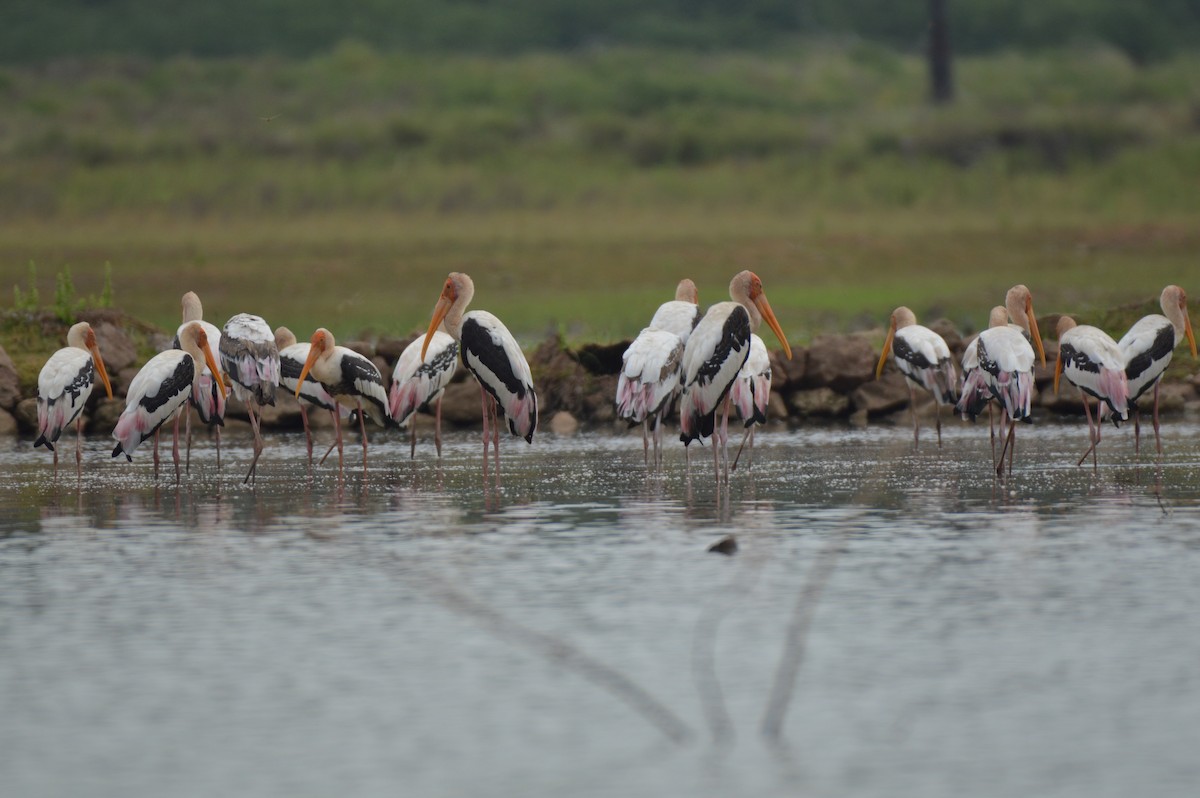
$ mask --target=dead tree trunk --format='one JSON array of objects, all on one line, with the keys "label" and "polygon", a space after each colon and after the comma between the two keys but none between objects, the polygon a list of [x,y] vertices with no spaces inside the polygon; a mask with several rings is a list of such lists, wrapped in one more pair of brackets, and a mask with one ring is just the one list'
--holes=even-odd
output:
[{"label": "dead tree trunk", "polygon": [[930,98],[936,104],[944,104],[952,102],[954,95],[952,68],[952,59],[947,12],[947,0],[930,0],[929,9],[929,62],[931,87]]}]

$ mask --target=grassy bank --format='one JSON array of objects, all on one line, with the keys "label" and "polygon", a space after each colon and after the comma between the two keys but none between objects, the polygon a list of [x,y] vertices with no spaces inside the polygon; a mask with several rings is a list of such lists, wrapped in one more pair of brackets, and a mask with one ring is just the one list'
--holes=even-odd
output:
[{"label": "grassy bank", "polygon": [[1184,58],[1141,68],[1107,49],[960,60],[961,103],[948,110],[925,106],[922,62],[876,47],[815,45],[768,57],[623,50],[504,58],[387,56],[349,44],[314,60],[95,60],[0,72],[0,287],[23,282],[31,259],[49,291],[57,268],[69,263],[81,293],[98,291],[104,262],[111,262],[117,304],[163,326],[176,323],[179,294],[195,288],[215,320],[248,309],[302,331],[324,324],[343,336],[365,328],[404,332],[426,319],[446,271],[462,268],[476,276],[479,305],[499,313],[529,342],[556,326],[574,340],[633,335],[681,275],[697,278],[704,302],[721,298],[731,272],[749,266],[761,274],[788,333],[803,341],[817,331],[875,324],[897,303],[974,327],[1013,281],[1024,280],[1034,289],[1040,311],[1097,309],[1156,294],[1166,281],[1189,282],[1200,237],[1200,59]]}]

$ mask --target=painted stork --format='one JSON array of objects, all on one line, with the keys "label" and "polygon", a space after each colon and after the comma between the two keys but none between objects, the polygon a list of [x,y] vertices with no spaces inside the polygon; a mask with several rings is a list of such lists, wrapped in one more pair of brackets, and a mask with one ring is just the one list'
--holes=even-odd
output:
[{"label": "painted stork", "polygon": [[[1015,454],[1015,422],[1019,420],[1031,422],[1032,393],[1034,388],[1033,369],[1035,357],[1034,348],[1024,335],[1030,333],[1042,365],[1045,366],[1045,354],[1033,309],[1031,293],[1025,285],[1016,285],[1007,292],[1005,309],[1013,323],[989,328],[981,332],[976,340],[980,374],[992,395],[1004,411],[1001,417],[1001,437],[1005,439],[996,466],[997,474],[1003,473],[1005,454],[1009,457],[1009,473]],[[1008,434],[1003,431],[1007,418]]]},{"label": "painted stork", "polygon": [[57,350],[47,361],[39,373],[37,402],[38,434],[33,447],[44,446],[53,451],[53,470],[57,475],[58,453],[55,445],[64,430],[74,421],[77,427],[76,466],[79,472],[82,458],[82,412],[92,392],[97,374],[105,387],[109,399],[113,396],[111,386],[93,329],[87,322],[79,322],[70,328],[66,336],[67,347]]},{"label": "painted stork", "polygon": [[311,406],[327,410],[334,416],[336,425],[339,406],[315,377],[310,373],[302,383],[299,378],[311,349],[311,343],[298,343],[295,335],[288,327],[282,326],[275,330],[275,339],[280,359],[280,377],[278,385],[291,393],[296,393],[298,388],[299,406],[306,439],[309,466],[312,466],[313,440],[306,407]]},{"label": "painted stork", "polygon": [[[388,397],[380,371],[370,359],[350,349],[337,345],[331,331],[319,327],[311,338],[309,352],[301,369],[295,391],[298,398],[301,394],[305,379],[311,373],[334,400],[341,406],[358,412],[363,452],[363,468],[366,473],[368,443],[364,415],[369,415],[376,424],[386,427],[391,420],[388,414]],[[339,460],[339,475],[343,470],[343,443],[340,417],[335,413],[335,431]]]},{"label": "painted stork", "polygon": [[736,468],[742,449],[748,442],[752,453],[753,447],[755,425],[766,424],[766,414],[770,394],[772,375],[769,354],[763,339],[756,334],[751,334],[749,355],[730,389],[730,403],[740,419],[744,421],[745,431],[742,443],[732,465],[732,470]]},{"label": "painted stork", "polygon": [[180,476],[179,441],[179,414],[193,394],[195,380],[202,364],[207,365],[213,374],[218,390],[223,392],[225,387],[204,329],[200,323],[192,322],[183,326],[179,334],[181,349],[170,349],[156,355],[144,365],[131,382],[126,397],[126,406],[115,427],[112,437],[118,442],[111,455],[115,458],[124,454],[129,462],[140,444],[155,434],[166,421],[174,418],[174,433],[173,454],[177,481]]},{"label": "painted stork", "polygon": [[[224,424],[226,397],[223,391],[219,391],[211,370],[206,364],[201,373],[194,382],[191,405],[196,408],[200,421],[216,429],[216,440],[217,466],[220,467],[220,429]],[[180,350],[179,333],[189,322],[199,322],[205,330],[211,348],[220,352],[221,332],[216,326],[203,320],[203,306],[196,292],[189,291],[181,298],[182,322],[172,343],[172,348]],[[191,430],[191,416],[187,413],[185,425],[186,453],[185,468],[190,468]]]},{"label": "painted stork", "polygon": [[[993,464],[995,464],[995,432],[992,395],[987,382],[988,374],[980,368],[978,349],[979,340],[977,335],[966,345],[961,363],[963,375],[962,387],[959,400],[955,408],[961,415],[962,419],[974,421],[986,406],[989,418],[989,429],[992,451]],[[989,314],[989,328],[1006,326],[1008,322],[1008,311],[1002,306],[995,306]]]},{"label": "painted stork", "polygon": [[458,342],[442,328],[435,331],[430,343],[426,359],[422,362],[423,339],[417,338],[404,349],[394,367],[389,395],[389,409],[392,419],[400,426],[411,422],[410,458],[415,458],[416,434],[416,411],[433,407],[435,414],[435,444],[438,456],[441,457],[441,403],[445,389],[458,369],[459,349]]},{"label": "painted stork", "polygon": [[[749,356],[751,335],[765,319],[781,343],[787,357],[791,357],[790,347],[765,295],[760,277],[750,271],[741,271],[731,280],[729,291],[732,301],[718,303],[710,307],[687,341],[684,352],[682,385],[683,389],[680,412],[681,432],[680,439],[685,444],[711,435],[717,484],[721,483],[721,463],[723,455],[728,469],[727,445],[728,407],[727,401],[730,388]],[[722,426],[717,431],[715,415],[723,408]]]},{"label": "painted stork", "polygon": [[[1101,437],[1102,405],[1116,417],[1125,421],[1128,417],[1129,388],[1125,370],[1125,362],[1118,344],[1104,331],[1089,325],[1079,325],[1069,316],[1064,315],[1058,320],[1057,331],[1059,351],[1055,366],[1054,389],[1057,395],[1061,375],[1065,375],[1069,381],[1079,389],[1088,423],[1090,445],[1077,464],[1081,466],[1088,454],[1092,453],[1094,470],[1098,468],[1096,450]],[[1088,395],[1097,399],[1096,421],[1093,426]]]},{"label": "painted stork", "polygon": [[1152,386],[1154,391],[1153,408],[1153,424],[1158,455],[1162,454],[1158,414],[1158,394],[1162,375],[1171,361],[1174,350],[1184,338],[1188,340],[1193,358],[1197,357],[1197,346],[1187,309],[1186,293],[1180,286],[1168,285],[1162,292],[1160,299],[1163,315],[1154,314],[1146,316],[1134,324],[1118,343],[1123,355],[1129,390],[1129,403],[1134,412],[1135,428],[1135,455],[1140,445],[1140,399]]},{"label": "painted stork", "polygon": [[676,299],[660,305],[647,328],[643,329],[622,355],[622,367],[618,381],[616,399],[616,415],[630,423],[642,425],[644,455],[649,463],[649,430],[653,430],[655,463],[661,465],[662,422],[681,391],[680,377],[683,352],[687,340],[701,316],[698,304],[698,293],[693,281],[684,278],[677,286]]},{"label": "painted stork", "polygon": [[889,329],[875,375],[878,380],[890,354],[909,387],[911,412],[914,430],[914,451],[919,447],[919,425],[917,417],[915,388],[920,387],[931,393],[935,400],[935,420],[939,449],[941,445],[940,409],[943,404],[955,404],[958,400],[957,388],[958,380],[947,344],[941,336],[927,327],[917,324],[915,315],[908,307],[900,306],[892,312]]},{"label": "painted stork", "polygon": [[422,348],[421,359],[425,361],[435,332],[440,324],[445,324],[445,330],[459,343],[462,362],[479,383],[483,416],[484,476],[486,480],[489,431],[493,442],[497,482],[499,478],[499,415],[503,415],[512,434],[531,443],[537,426],[538,414],[537,399],[529,366],[517,342],[501,321],[489,312],[479,310],[464,312],[474,295],[474,284],[466,273],[449,273],[435,308]]},{"label": "painted stork", "polygon": [[224,324],[219,347],[222,366],[231,383],[234,396],[246,406],[254,437],[254,453],[247,475],[242,482],[247,483],[256,476],[256,466],[263,449],[260,425],[260,407],[275,404],[275,390],[280,378],[280,359],[273,332],[264,319],[255,315],[242,313],[234,316]]}]

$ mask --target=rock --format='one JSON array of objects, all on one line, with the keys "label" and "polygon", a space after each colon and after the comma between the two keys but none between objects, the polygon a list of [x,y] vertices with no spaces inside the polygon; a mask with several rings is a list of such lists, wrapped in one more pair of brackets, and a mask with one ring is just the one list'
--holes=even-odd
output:
[{"label": "rock", "polygon": [[442,415],[444,422],[460,426],[482,425],[480,390],[474,379],[468,381],[453,382],[447,387],[442,399]]},{"label": "rock", "polygon": [[110,380],[115,397],[123,397],[127,394],[129,386],[139,370],[138,368],[131,366],[122,369],[116,372],[110,372]]},{"label": "rock", "polygon": [[956,362],[961,361],[961,356],[964,346],[963,338],[953,322],[945,318],[938,318],[926,326],[944,339]]},{"label": "rock", "polygon": [[825,417],[840,417],[848,414],[850,409],[850,401],[848,397],[828,387],[820,387],[811,389],[803,389],[792,393],[788,398],[788,404],[796,415],[804,417],[816,416]]},{"label": "rock", "polygon": [[93,325],[98,347],[106,367],[110,374],[134,365],[137,358],[137,352],[133,341],[121,327],[106,321]]},{"label": "rock", "polygon": [[596,375],[619,375],[623,364],[622,357],[631,342],[627,340],[611,344],[586,344],[580,347],[575,353],[576,358],[581,366],[590,373]]},{"label": "rock", "polygon": [[[1043,341],[1046,358],[1046,366],[1041,366],[1041,360],[1037,357],[1036,348],[1034,350],[1034,378],[1035,384],[1042,388],[1049,386],[1049,390],[1053,391],[1053,385],[1055,366],[1059,350],[1058,341]],[[1065,377],[1059,383],[1065,382]]]},{"label": "rock", "polygon": [[738,549],[738,545],[736,539],[733,535],[727,535],[710,545],[707,549],[708,552],[724,554],[730,556],[736,553]]},{"label": "rock", "polygon": [[817,337],[808,349],[804,375],[801,384],[808,388],[828,387],[839,393],[846,393],[873,378],[878,354],[866,338],[858,335],[828,335]]},{"label": "rock", "polygon": [[13,413],[22,431],[36,431],[37,427],[37,399],[33,397],[22,399],[15,405]]},{"label": "rock", "polygon": [[120,398],[108,399],[106,397],[99,400],[92,411],[86,427],[89,434],[110,434],[115,427],[120,416],[126,406],[124,400]]},{"label": "rock", "polygon": [[787,359],[780,350],[771,350],[769,354],[772,371],[772,386],[782,392],[800,387],[805,375],[808,352],[807,348],[795,347],[792,350],[792,359]]},{"label": "rock", "polygon": [[17,434],[18,430],[18,424],[16,419],[13,414],[6,410],[0,409],[0,436],[13,436]]},{"label": "rock", "polygon": [[375,346],[368,341],[362,340],[355,340],[344,343],[345,347],[370,359],[375,356]]},{"label": "rock", "polygon": [[384,358],[388,363],[394,365],[406,347],[419,336],[414,335],[406,338],[390,337],[382,337],[376,342],[375,349],[375,354],[380,357]]},{"label": "rock", "polygon": [[862,384],[850,394],[850,403],[856,412],[864,411],[870,416],[878,416],[895,410],[908,404],[910,399],[909,391],[903,375],[893,367],[887,367],[880,378]]},{"label": "rock", "polygon": [[[164,333],[154,332],[147,335],[147,341],[156,353],[162,352],[172,348],[174,333],[168,334]],[[214,350],[214,355],[218,354]]]},{"label": "rock", "polygon": [[372,362],[378,368],[384,384],[385,388],[390,388],[392,370],[385,358],[377,355],[371,358]]},{"label": "rock", "polygon": [[[1163,382],[1159,391],[1159,406],[1160,414],[1170,414],[1183,412],[1186,403],[1196,397],[1196,392],[1191,383]],[[1152,391],[1148,396],[1144,396],[1139,404],[1143,409],[1143,415],[1152,414],[1153,402]]]},{"label": "rock", "polygon": [[780,392],[776,390],[772,390],[768,398],[767,417],[769,421],[786,419],[788,415],[787,407]]},{"label": "rock", "polygon": [[862,409],[856,410],[850,414],[848,420],[851,426],[862,428],[868,426],[868,414],[866,408]]},{"label": "rock", "polygon": [[12,410],[20,398],[20,388],[18,376],[15,366],[4,348],[0,345],[0,408],[7,410]]},{"label": "rock", "polygon": [[299,410],[299,400],[282,389],[276,392],[275,405],[262,407],[260,411],[260,416],[262,427],[270,429],[297,429],[302,428],[302,422]]},{"label": "rock", "polygon": [[560,436],[569,436],[575,434],[579,428],[579,421],[567,411],[558,411],[551,417],[549,425],[550,431],[554,434]]}]

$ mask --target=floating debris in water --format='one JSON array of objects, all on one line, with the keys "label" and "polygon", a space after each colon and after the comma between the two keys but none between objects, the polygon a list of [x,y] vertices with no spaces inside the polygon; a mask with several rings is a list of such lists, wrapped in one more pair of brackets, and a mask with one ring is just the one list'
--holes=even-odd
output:
[{"label": "floating debris in water", "polygon": [[709,546],[707,551],[719,553],[730,556],[736,553],[738,549],[736,538],[732,535],[727,535]]}]

